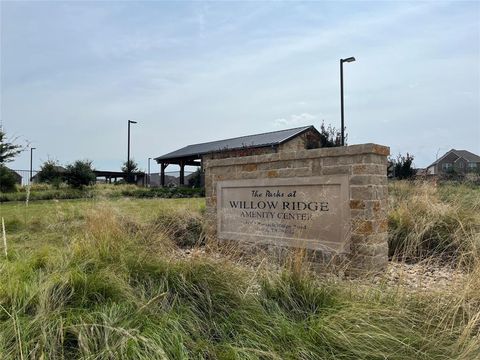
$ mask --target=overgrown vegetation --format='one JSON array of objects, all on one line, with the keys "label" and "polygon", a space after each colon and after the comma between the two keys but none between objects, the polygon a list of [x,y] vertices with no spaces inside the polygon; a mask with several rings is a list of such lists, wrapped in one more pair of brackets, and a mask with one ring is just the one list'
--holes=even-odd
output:
[{"label": "overgrown vegetation", "polygon": [[204,196],[204,189],[200,188],[176,187],[143,188],[139,187],[128,187],[121,191],[121,195],[126,196],[140,198],[181,198],[200,197]]},{"label": "overgrown vegetation", "polygon": [[[234,254],[218,256],[212,242],[203,247],[202,199],[176,200],[135,200],[119,199],[115,201],[77,201],[33,203],[27,208],[21,203],[2,204],[1,210],[6,222],[9,246],[8,258],[0,258],[0,358],[11,359],[362,359],[472,359],[480,357],[480,268],[477,255],[471,257],[465,278],[455,288],[435,291],[414,291],[395,285],[319,279],[299,261],[288,261],[278,270],[265,265],[246,267]],[[418,217],[424,217],[423,226],[443,214],[449,227],[441,229],[443,236],[462,227],[474,235],[478,205],[478,190],[455,187],[432,188],[432,186],[398,182],[391,187],[391,217],[411,226],[402,234],[419,238],[423,230]],[[390,238],[401,242],[400,226],[394,222]],[[406,221],[406,213],[400,209],[408,203],[409,198],[414,218]],[[463,246],[455,252],[467,254],[474,248]],[[440,207],[432,211],[422,205],[426,203]],[[191,256],[180,249],[192,246]],[[446,218],[457,218],[457,223],[451,225]],[[441,204],[452,209],[440,211]],[[461,241],[461,232],[454,240]],[[410,248],[398,246],[397,251]]]},{"label": "overgrown vegetation", "polygon": [[480,188],[458,183],[445,183],[437,186],[427,182],[396,182],[390,185],[389,238],[389,251],[391,256],[395,256],[412,261],[418,261],[433,255],[445,261],[466,264],[476,263],[480,255]]},{"label": "overgrown vegetation", "polygon": [[[204,190],[200,188],[186,188],[182,187],[162,188],[144,188],[133,185],[105,185],[101,184],[80,188],[71,188],[63,184],[58,184],[50,185],[45,183],[43,184],[33,184],[29,190],[29,201],[46,200],[75,199],[108,198],[114,199],[121,197],[144,198],[181,198],[204,197]],[[18,191],[7,193],[0,193],[0,202],[21,201],[25,201],[27,197],[27,187],[20,187]]]},{"label": "overgrown vegetation", "polygon": [[414,155],[407,153],[404,155],[398,154],[397,158],[390,157],[388,163],[388,176],[391,178],[395,178],[400,180],[409,179],[413,178],[415,176],[416,172],[413,166]]}]

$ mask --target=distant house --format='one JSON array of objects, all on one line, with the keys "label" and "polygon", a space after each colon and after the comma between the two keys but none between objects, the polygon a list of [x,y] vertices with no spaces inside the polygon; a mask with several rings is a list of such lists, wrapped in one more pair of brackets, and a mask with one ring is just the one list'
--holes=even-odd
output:
[{"label": "distant house", "polygon": [[465,150],[460,150],[452,149],[445,154],[427,167],[427,173],[430,175],[436,175],[447,174],[453,172],[460,174],[464,174],[472,172],[480,172],[480,156]]}]

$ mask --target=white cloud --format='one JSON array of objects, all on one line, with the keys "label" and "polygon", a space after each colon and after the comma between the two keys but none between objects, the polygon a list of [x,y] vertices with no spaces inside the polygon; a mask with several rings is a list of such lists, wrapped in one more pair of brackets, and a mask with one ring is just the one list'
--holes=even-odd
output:
[{"label": "white cloud", "polygon": [[299,114],[293,114],[291,115],[287,118],[279,118],[274,120],[273,122],[274,126],[279,127],[289,127],[306,125],[310,125],[317,120],[317,116],[314,115],[309,113],[303,113]]}]

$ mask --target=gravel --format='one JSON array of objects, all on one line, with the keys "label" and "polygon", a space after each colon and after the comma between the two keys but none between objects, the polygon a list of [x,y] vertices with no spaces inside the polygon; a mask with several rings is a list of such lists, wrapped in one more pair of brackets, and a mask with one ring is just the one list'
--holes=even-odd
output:
[{"label": "gravel", "polygon": [[391,261],[388,266],[384,274],[374,276],[371,281],[376,284],[385,284],[391,286],[398,286],[398,285],[417,290],[440,290],[457,286],[465,278],[465,274],[459,270],[451,267],[435,263],[422,263],[410,264],[399,262]]},{"label": "gravel", "polygon": [[[359,282],[365,284],[372,284],[393,287],[399,286],[413,290],[439,291],[449,288],[454,288],[463,282],[466,275],[462,271],[447,265],[433,262],[409,264],[404,262],[390,261],[385,271],[379,274],[361,277],[347,277],[343,272],[329,273],[318,273],[319,278],[336,282],[343,281]],[[205,247],[191,249],[182,249],[177,256],[188,259],[193,257],[206,255],[213,259],[220,260],[226,257],[218,252],[205,251]],[[238,261],[239,265],[248,267],[255,271],[260,264],[274,271],[280,268],[278,265],[268,261],[267,262],[243,258]]]}]

